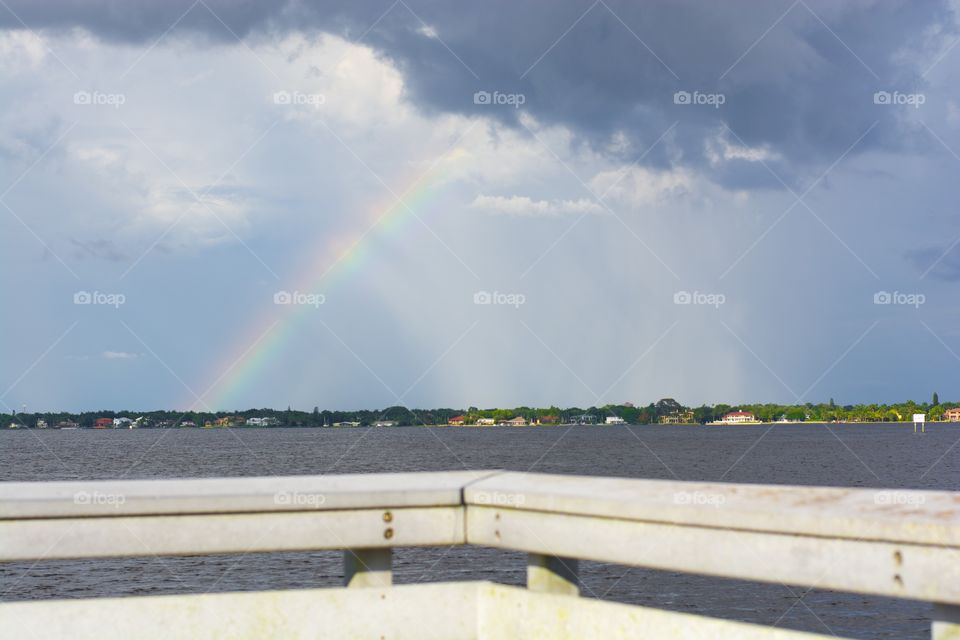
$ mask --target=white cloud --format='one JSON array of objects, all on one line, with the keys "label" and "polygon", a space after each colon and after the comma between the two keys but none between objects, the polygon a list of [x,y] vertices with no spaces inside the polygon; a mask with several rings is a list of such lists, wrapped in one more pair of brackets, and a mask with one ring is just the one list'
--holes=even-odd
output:
[{"label": "white cloud", "polygon": [[759,162],[780,159],[780,154],[763,147],[750,147],[731,142],[725,132],[720,132],[715,138],[705,140],[705,154],[711,165],[715,166],[731,160],[745,160],[751,162]]},{"label": "white cloud", "polygon": [[105,350],[93,356],[87,354],[79,355],[69,355],[65,356],[65,360],[88,361],[95,358],[105,360],[130,360],[142,357],[145,354],[120,351]]},{"label": "white cloud", "polygon": [[677,169],[670,171],[656,171],[637,166],[600,172],[590,182],[591,187],[600,197],[633,206],[649,205],[680,197],[694,192],[695,178],[688,170]]},{"label": "white cloud", "polygon": [[521,216],[540,216],[574,214],[601,214],[605,212],[604,208],[589,199],[567,200],[534,200],[526,196],[498,196],[478,195],[471,204],[472,208],[491,213]]},{"label": "white cloud", "polygon": [[47,56],[47,46],[43,39],[33,32],[22,30],[11,30],[9,31],[0,31],[0,71],[19,72],[36,68],[42,64]]},{"label": "white cloud", "polygon": [[119,351],[113,351],[107,350],[100,354],[101,358],[108,360],[120,360],[135,359],[140,357],[144,354]]}]

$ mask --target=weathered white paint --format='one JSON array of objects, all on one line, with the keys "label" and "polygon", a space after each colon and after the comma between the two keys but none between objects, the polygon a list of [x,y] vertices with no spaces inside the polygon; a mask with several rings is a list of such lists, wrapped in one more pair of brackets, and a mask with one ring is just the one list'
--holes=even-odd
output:
[{"label": "weathered white paint", "polygon": [[465,504],[644,521],[758,531],[805,534],[835,538],[862,539],[960,547],[960,493],[940,491],[918,491],[690,482],[502,472],[471,484],[465,488]]},{"label": "weathered white paint", "polygon": [[823,640],[828,637],[582,598],[536,593],[520,588],[481,582],[465,582],[371,588],[304,590],[26,602],[0,604],[0,628],[12,636],[42,640],[67,637],[78,640],[172,640],[214,637],[223,640],[388,638],[392,640],[525,640],[602,638],[606,640],[634,640],[638,638],[681,640]]},{"label": "weathered white paint", "polygon": [[0,482],[0,519],[174,514],[305,511],[432,506],[457,506],[462,504],[463,486],[494,472],[484,471],[455,471],[416,473],[188,479],[162,480],[120,480],[71,482]]},{"label": "weathered white paint", "polygon": [[896,544],[656,523],[473,506],[469,508],[467,543],[507,549],[701,574],[939,602],[960,603],[960,549],[933,546]]},{"label": "weathered white paint", "polygon": [[215,638],[219,640],[316,640],[320,639],[465,640],[476,638],[476,618],[468,614],[475,607],[476,591],[473,587],[442,584],[427,584],[384,588],[353,588],[302,590],[47,601],[0,604],[0,634],[14,638],[40,640],[69,638],[75,640],[193,640],[199,638]]},{"label": "weathered white paint", "polygon": [[[463,506],[425,508],[373,509],[333,511],[115,517],[0,520],[0,560],[15,560],[154,555],[189,555],[330,549],[426,546],[446,546],[465,543]],[[385,513],[391,513],[392,522],[384,522]]]},{"label": "weathered white paint", "polygon": [[[576,558],[712,575],[938,602],[933,634],[937,640],[960,638],[960,493],[693,483],[492,472],[445,473],[74,483],[0,483],[0,561],[142,555],[185,555],[327,549],[355,549],[345,559],[346,590],[304,591],[0,604],[0,629],[24,629],[24,637],[193,637],[206,628],[224,637],[541,638],[545,637],[798,638],[810,636],[576,598]],[[453,584],[391,587],[391,547],[460,545],[477,544],[529,552],[528,590],[486,585]]]},{"label": "weathered white paint", "polygon": [[562,595],[537,593],[515,587],[480,583],[478,638],[502,640],[518,638],[525,640],[583,640],[588,639],[617,640],[779,640],[838,640],[833,636],[811,634],[642,607]]}]

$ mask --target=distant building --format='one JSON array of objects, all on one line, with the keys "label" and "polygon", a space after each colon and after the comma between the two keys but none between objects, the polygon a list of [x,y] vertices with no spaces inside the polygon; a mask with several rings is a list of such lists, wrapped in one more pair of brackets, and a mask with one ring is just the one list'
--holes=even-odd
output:
[{"label": "distant building", "polygon": [[495,419],[491,418],[480,418],[476,421],[477,426],[494,426],[496,423]]},{"label": "distant building", "polygon": [[94,423],[94,428],[102,429],[107,428],[112,428],[114,424],[113,418],[97,418]]},{"label": "distant building", "polygon": [[559,416],[553,415],[542,416],[542,417],[538,419],[538,424],[558,424],[561,420]]},{"label": "distant building", "polygon": [[248,426],[263,427],[275,426],[279,425],[279,420],[274,417],[252,417],[247,419],[245,424]]},{"label": "distant building", "polygon": [[584,425],[591,425],[596,424],[596,417],[591,414],[581,414],[583,415],[571,416],[569,419],[571,424]]},{"label": "distant building", "polygon": [[362,424],[358,421],[343,421],[341,422],[336,422],[331,426],[338,427],[358,427]]},{"label": "distant building", "polygon": [[47,422],[43,419],[38,419],[36,423],[36,428],[39,429],[46,429],[48,426]]},{"label": "distant building", "polygon": [[610,425],[619,425],[626,424],[626,421],[622,418],[618,416],[608,416],[605,420],[605,424]]},{"label": "distant building", "polygon": [[685,410],[681,411],[678,411],[666,416],[661,416],[659,422],[662,424],[692,424],[694,421],[694,412],[691,410]]},{"label": "distant building", "polygon": [[448,425],[455,426],[463,426],[465,423],[465,416],[460,415],[450,418],[448,421]]},{"label": "distant building", "polygon": [[960,422],[960,407],[953,407],[955,408],[947,409],[944,413],[944,420],[952,422]]},{"label": "distant building", "polygon": [[754,423],[757,421],[753,413],[741,411],[734,411],[726,414],[722,417],[720,422],[724,424],[733,424]]},{"label": "distant building", "polygon": [[60,422],[56,425],[56,428],[61,429],[75,429],[79,428],[79,424],[75,422],[67,420]]},{"label": "distant building", "polygon": [[528,423],[526,419],[521,416],[517,416],[509,420],[501,422],[501,424],[508,426],[526,426]]},{"label": "distant building", "polygon": [[373,427],[393,427],[398,425],[398,421],[390,420],[381,420],[373,423]]},{"label": "distant building", "polygon": [[125,417],[118,418],[114,418],[112,424],[113,427],[118,428],[126,427],[130,425],[133,421],[132,419]]},{"label": "distant building", "polygon": [[180,427],[197,427],[197,424],[193,421],[189,420],[178,423]]}]

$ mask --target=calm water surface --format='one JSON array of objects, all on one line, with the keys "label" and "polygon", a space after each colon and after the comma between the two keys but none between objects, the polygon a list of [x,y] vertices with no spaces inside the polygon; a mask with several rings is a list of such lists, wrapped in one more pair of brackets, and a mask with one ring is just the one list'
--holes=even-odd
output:
[{"label": "calm water surface", "polygon": [[[959,490],[960,480],[960,428],[952,425],[929,425],[927,434],[913,435],[911,425],[791,425],[708,428],[643,426],[632,427],[308,429],[0,431],[0,481],[277,475],[448,470],[493,468],[554,473],[731,482]],[[662,608],[856,638],[928,638],[930,607],[924,604],[798,588],[709,578],[595,563],[581,563],[584,595]],[[4,600],[296,588],[339,585],[342,573],[340,552],[320,552],[177,558],[147,558],[0,564],[0,592]],[[494,549],[457,548],[397,550],[394,579],[399,583],[475,579],[522,585],[525,577],[524,555]]]}]

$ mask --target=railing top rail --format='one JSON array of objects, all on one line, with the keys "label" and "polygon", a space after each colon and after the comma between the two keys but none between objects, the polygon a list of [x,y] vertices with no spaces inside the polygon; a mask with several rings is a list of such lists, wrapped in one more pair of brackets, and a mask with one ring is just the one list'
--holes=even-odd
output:
[{"label": "railing top rail", "polygon": [[948,492],[691,482],[488,471],[437,472],[155,480],[125,480],[0,483],[0,520],[40,518],[271,512],[476,505],[671,524],[827,537],[960,547],[960,493]]},{"label": "railing top rail", "polygon": [[515,508],[540,512],[601,517],[682,525],[838,538],[960,547],[960,492],[690,482],[503,472],[473,483],[465,489],[465,504]]},{"label": "railing top rail", "polygon": [[484,471],[178,480],[0,483],[0,560],[349,549],[476,544],[539,554],[769,582],[802,585],[960,605],[960,493],[686,482]]},{"label": "railing top rail", "polygon": [[448,506],[461,506],[463,487],[495,472],[487,471],[434,472],[300,476],[216,478],[159,480],[123,480],[44,482],[0,482],[0,520],[47,518],[158,515],[179,515],[209,513],[265,513],[274,512]]}]

